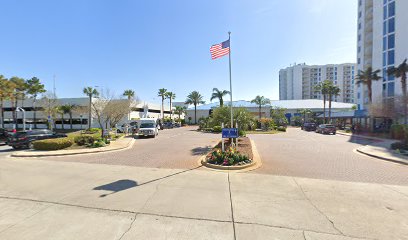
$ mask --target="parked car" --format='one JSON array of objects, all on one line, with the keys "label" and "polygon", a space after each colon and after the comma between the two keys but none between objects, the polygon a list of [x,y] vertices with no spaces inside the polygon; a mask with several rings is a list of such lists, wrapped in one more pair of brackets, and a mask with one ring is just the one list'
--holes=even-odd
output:
[{"label": "parked car", "polygon": [[4,128],[0,128],[0,144],[7,144],[9,136],[10,136],[9,132],[5,129]]},{"label": "parked car", "polygon": [[334,125],[330,124],[322,124],[318,126],[315,131],[318,133],[325,134],[331,134],[335,135],[336,133],[336,127]]},{"label": "parked car", "polygon": [[174,127],[178,128],[182,126],[181,125],[179,122],[175,122],[177,123],[174,123]]},{"label": "parked car", "polygon": [[316,124],[314,123],[304,123],[301,127],[302,130],[309,131],[315,131],[316,129]]},{"label": "parked car", "polygon": [[15,133],[10,137],[7,144],[15,149],[28,148],[32,148],[33,146],[33,142],[37,140],[49,139],[56,138],[67,137],[67,135],[65,134],[58,134],[46,129],[41,129],[37,130],[25,131],[20,131]]},{"label": "parked car", "polygon": [[174,124],[170,122],[166,122],[163,124],[163,128],[166,129],[170,129],[174,128]]}]

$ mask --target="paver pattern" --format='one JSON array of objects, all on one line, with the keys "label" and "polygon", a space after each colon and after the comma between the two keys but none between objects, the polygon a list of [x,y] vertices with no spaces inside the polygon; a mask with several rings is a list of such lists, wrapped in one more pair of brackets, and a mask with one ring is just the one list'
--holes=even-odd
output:
[{"label": "paver pattern", "polygon": [[408,166],[382,160],[356,153],[354,149],[370,143],[372,140],[341,135],[324,135],[293,128],[289,128],[286,133],[271,135],[251,135],[250,138],[254,140],[263,163],[262,167],[252,172],[256,173],[324,179],[360,182],[368,182],[388,184],[408,185]]},{"label": "paver pattern", "polygon": [[196,132],[197,127],[182,127],[184,128],[167,129],[160,132],[158,137],[154,138],[143,138],[137,139],[135,143],[131,149],[122,150],[109,153],[80,155],[59,157],[46,157],[45,160],[67,161],[87,163],[91,163],[115,165],[134,166],[158,168],[165,168],[188,169],[193,168],[198,166],[198,160],[204,153],[215,145],[220,139],[220,135],[208,133]]}]

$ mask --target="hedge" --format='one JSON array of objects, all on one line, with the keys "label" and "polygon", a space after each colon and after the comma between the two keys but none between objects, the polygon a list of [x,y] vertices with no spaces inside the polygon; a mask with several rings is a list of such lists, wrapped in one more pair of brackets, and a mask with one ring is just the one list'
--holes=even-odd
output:
[{"label": "hedge", "polygon": [[217,133],[221,133],[222,131],[222,127],[220,126],[214,126],[213,128],[213,132]]},{"label": "hedge", "polygon": [[76,136],[74,139],[74,141],[78,146],[91,145],[96,141],[100,139],[100,135],[98,134],[87,135],[83,134],[85,135]]},{"label": "hedge", "polygon": [[278,131],[286,132],[286,128],[284,127],[280,126],[275,129]]},{"label": "hedge", "polygon": [[58,138],[52,139],[38,140],[33,142],[33,148],[36,150],[58,150],[67,148],[73,145],[73,141],[69,138],[65,137],[66,138]]}]

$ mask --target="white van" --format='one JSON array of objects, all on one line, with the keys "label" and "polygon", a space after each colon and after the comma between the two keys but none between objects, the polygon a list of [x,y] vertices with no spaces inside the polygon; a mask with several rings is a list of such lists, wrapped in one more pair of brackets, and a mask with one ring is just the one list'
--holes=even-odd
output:
[{"label": "white van", "polygon": [[154,138],[158,135],[159,131],[159,120],[155,118],[140,118],[142,119],[138,120],[139,126],[138,135],[141,136],[147,137],[150,136]]}]

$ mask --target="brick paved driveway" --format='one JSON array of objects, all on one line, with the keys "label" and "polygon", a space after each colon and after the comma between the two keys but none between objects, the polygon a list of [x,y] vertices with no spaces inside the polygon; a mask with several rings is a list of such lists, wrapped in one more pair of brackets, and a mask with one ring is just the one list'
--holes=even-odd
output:
[{"label": "brick paved driveway", "polygon": [[196,127],[182,127],[184,128],[167,129],[160,132],[158,138],[147,138],[137,139],[135,143],[131,149],[107,153],[57,157],[51,157],[43,158],[44,160],[67,161],[87,163],[93,163],[115,165],[138,166],[142,167],[163,168],[188,169],[193,168],[198,166],[197,162],[200,157],[219,140],[220,135],[208,133],[203,133],[195,131]]},{"label": "brick paved driveway", "polygon": [[263,162],[263,166],[253,172],[258,173],[324,179],[361,182],[368,182],[403,185],[408,185],[408,166],[381,160],[356,153],[353,150],[359,146],[368,144],[371,142],[364,139],[339,135],[323,135],[312,132],[306,132],[299,129],[289,128],[287,133],[272,135],[251,135],[250,138],[254,140]]}]

